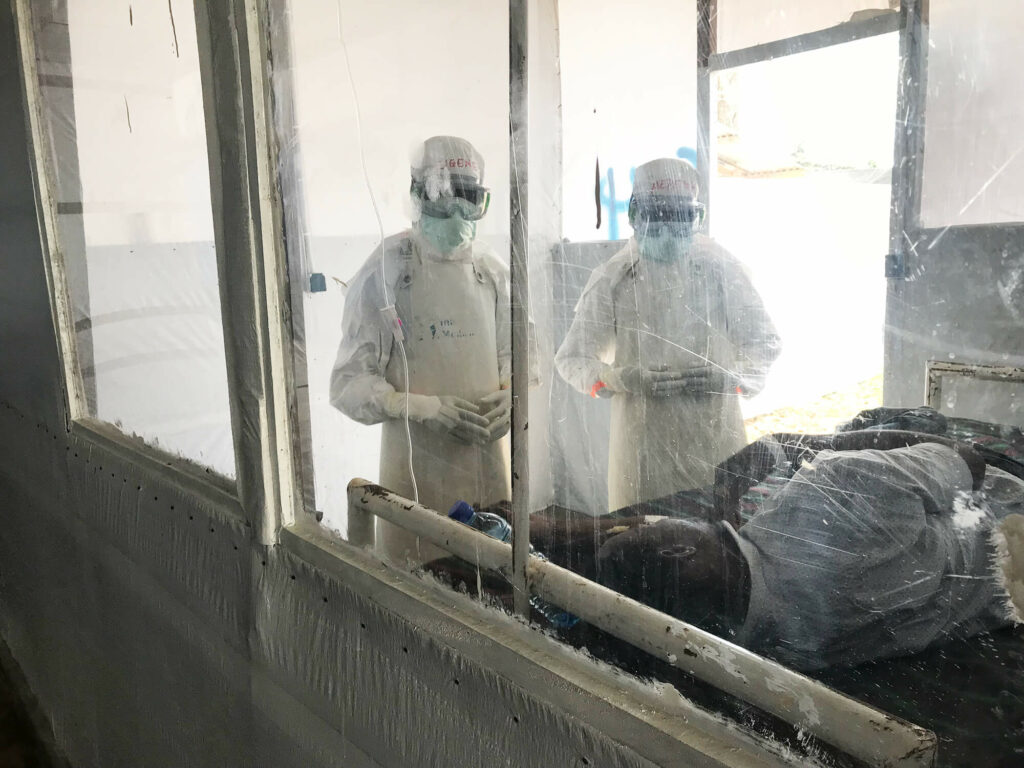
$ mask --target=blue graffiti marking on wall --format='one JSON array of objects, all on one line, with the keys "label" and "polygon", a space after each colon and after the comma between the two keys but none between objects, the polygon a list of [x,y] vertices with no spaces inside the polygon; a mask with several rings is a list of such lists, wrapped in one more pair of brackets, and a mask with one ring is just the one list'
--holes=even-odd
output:
[{"label": "blue graffiti marking on wall", "polygon": [[696,168],[697,157],[696,150],[690,147],[679,147],[676,152],[676,156],[681,159],[684,159]]},{"label": "blue graffiti marking on wall", "polygon": [[[616,192],[614,168],[608,168],[601,184],[600,200],[604,211],[603,215],[607,222],[607,239],[616,240],[620,239],[619,230],[619,217],[628,211],[628,198],[621,200],[617,199]],[[635,168],[630,168],[629,175],[631,189],[634,178]]]}]

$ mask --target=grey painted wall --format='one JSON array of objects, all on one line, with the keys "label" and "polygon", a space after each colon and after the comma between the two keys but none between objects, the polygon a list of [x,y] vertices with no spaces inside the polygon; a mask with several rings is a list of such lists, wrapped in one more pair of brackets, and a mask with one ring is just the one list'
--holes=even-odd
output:
[{"label": "grey painted wall", "polygon": [[49,319],[50,314],[43,263],[28,160],[17,55],[9,9],[6,4],[0,12],[0,93],[0,139],[3,150],[0,154],[0,250],[3,261],[3,278],[0,282],[0,353],[4,362],[0,366],[0,391],[5,399],[55,427],[61,420],[61,395],[55,338]]},{"label": "grey painted wall", "polygon": [[[887,334],[885,380],[885,402],[889,405],[919,405],[924,403],[926,362],[932,360],[1024,367],[1024,227],[992,227],[956,227],[945,230],[927,230],[914,250],[907,280],[890,280],[887,307]],[[995,385],[973,384],[944,390],[956,395],[943,399],[941,410],[947,414],[1024,426],[1024,383],[1002,383]]]}]

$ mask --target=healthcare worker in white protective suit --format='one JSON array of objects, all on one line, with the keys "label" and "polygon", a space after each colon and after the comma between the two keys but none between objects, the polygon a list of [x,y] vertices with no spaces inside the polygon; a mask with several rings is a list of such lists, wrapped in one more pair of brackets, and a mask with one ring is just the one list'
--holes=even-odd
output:
[{"label": "healthcare worker in white protective suit", "polygon": [[[511,404],[511,348],[508,268],[490,248],[475,239],[477,222],[486,213],[490,194],[483,184],[484,162],[477,150],[465,139],[440,136],[427,139],[412,170],[411,200],[419,216],[409,231],[386,238],[352,280],[343,313],[343,336],[331,380],[331,403],[352,419],[365,424],[383,423],[379,483],[402,496],[414,498],[413,470],[420,503],[444,514],[457,499],[485,505],[510,498],[509,432]],[[448,554],[384,521],[377,520],[378,550],[396,562],[425,562]]]},{"label": "healthcare worker in white protective suit", "polygon": [[614,257],[593,271],[576,307],[574,321],[556,356],[557,371],[576,389],[591,396],[612,398],[608,479],[610,510],[713,483],[715,465],[747,444],[739,398],[760,392],[768,369],[780,352],[779,337],[741,263],[718,244],[695,231],[703,220],[703,206],[697,202],[698,177],[692,166],[679,159],[658,159],[637,167],[628,214],[635,235]]}]

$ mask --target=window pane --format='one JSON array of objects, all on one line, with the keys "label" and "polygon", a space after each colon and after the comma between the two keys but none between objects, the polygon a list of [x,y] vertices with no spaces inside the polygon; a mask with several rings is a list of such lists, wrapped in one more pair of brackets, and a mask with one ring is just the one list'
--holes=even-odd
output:
[{"label": "window pane", "polygon": [[[281,145],[286,148],[282,166],[299,377],[304,377],[309,417],[303,436],[308,455],[305,477],[313,504],[329,527],[346,532],[346,485],[354,477],[368,478],[444,513],[458,499],[489,502],[508,498],[508,438],[478,450],[445,433],[443,423],[454,406],[440,406],[439,396],[475,401],[498,390],[510,377],[507,283],[509,237],[508,62],[507,7],[462,1],[441,6],[404,0],[374,3],[301,0],[275,4],[274,58]],[[452,134],[469,143],[433,143],[432,174],[441,158],[459,164],[444,172],[448,178],[490,191],[489,200],[473,198],[459,216],[443,217],[437,201],[422,198],[440,193],[423,180],[419,159],[426,138]],[[442,227],[461,219],[472,239],[465,247],[439,247],[419,226],[427,220]],[[380,308],[393,305],[405,331],[397,340]],[[404,561],[405,549],[382,544],[381,551]],[[460,233],[432,231],[428,235],[442,240]],[[407,366],[409,373],[410,410],[404,399]],[[411,191],[411,166],[417,165],[417,188]],[[382,240],[385,244],[385,279],[380,274]],[[414,473],[408,472],[411,433]],[[450,283],[438,276],[452,272]]]},{"label": "window pane", "polygon": [[[885,311],[883,256],[888,246],[891,171],[898,49],[897,35],[892,34],[720,72],[713,80],[716,164],[713,170],[710,211],[712,236],[731,252],[747,254],[749,270],[785,344],[762,393],[744,402],[750,440],[771,431],[828,432],[854,407],[881,406],[882,340]],[[809,304],[827,300],[834,321],[818,324],[806,322]],[[819,399],[828,394],[833,402],[828,406]]]},{"label": "window pane", "polygon": [[[556,352],[548,415],[549,455],[533,458],[532,475],[550,466],[551,502],[534,510],[532,545],[556,563],[938,733],[944,765],[999,764],[1014,751],[1005,738],[1022,710],[1017,702],[992,717],[991,683],[1020,651],[1021,634],[1006,616],[1010,605],[987,539],[1024,500],[1021,464],[1023,441],[1016,423],[1020,384],[945,381],[940,412],[921,407],[927,358],[1020,366],[1024,328],[1010,299],[1018,294],[1020,236],[955,245],[951,234],[906,281],[887,283],[895,104],[900,66],[897,35],[890,34],[717,73],[711,83],[713,146],[708,232],[690,227],[700,216],[681,193],[661,204],[662,190],[684,188],[688,173],[664,147],[645,145],[646,122],[658,120],[660,104],[608,116],[604,133],[636,131],[637,142],[623,144],[635,182],[616,191],[621,200],[636,199],[619,241],[554,243],[549,294],[533,291],[535,319],[549,301],[549,315],[538,327]],[[590,626],[554,612],[545,618],[565,640],[663,681],[720,711],[732,712],[725,697],[707,694],[667,663],[630,651]],[[817,3],[785,18],[793,24],[770,37],[796,34],[845,20],[854,8],[826,19]],[[965,462],[949,445],[900,445],[907,430],[923,440],[963,440],[991,452],[984,479],[972,447]],[[623,61],[622,81],[642,82],[648,72],[617,53],[614,39],[592,56]],[[566,187],[572,162],[593,172],[590,147],[565,141]],[[563,68],[564,103],[569,105],[574,70],[598,94],[602,85],[585,79],[600,63]],[[974,62],[961,61],[957,77],[972,83]],[[658,155],[661,175],[646,175]],[[544,169],[531,170],[531,185],[544,177]]]},{"label": "window pane", "polygon": [[898,9],[900,0],[783,0],[718,0],[717,28],[718,52],[725,52],[786,38],[834,26],[847,21],[868,19]]},{"label": "window pane", "polygon": [[229,477],[235,473],[231,432],[198,53],[192,4],[179,0],[165,6],[74,0],[33,4],[42,88],[56,173],[59,222],[73,306],[80,365],[90,414],[171,453],[190,459]]},{"label": "window pane", "polygon": [[[883,412],[883,377],[903,365],[910,343],[925,337],[959,359],[958,339],[905,310],[956,291],[932,272],[915,274],[888,306],[884,265],[888,244],[898,62],[897,35],[878,37],[717,73],[711,84],[714,152],[706,229],[692,165],[696,78],[694,10],[666,0],[648,0],[621,13],[612,2],[531,5],[529,139],[529,286],[536,370],[513,372],[529,397],[531,546],[549,561],[907,718],[934,728],[964,756],[987,743],[986,764],[1008,753],[998,739],[964,737],[953,717],[913,695],[947,649],[966,660],[990,645],[1019,645],[987,548],[997,521],[1024,502],[1024,485],[995,472],[975,487],[977,466],[949,445],[900,445],[907,430],[999,447],[1012,459],[1018,432],[921,408],[917,399]],[[459,2],[427,10],[411,0],[370,6],[282,2],[275,16],[274,61],[293,302],[310,423],[306,429],[315,497],[328,525],[346,530],[345,482],[360,474],[484,532],[504,539],[509,533],[510,489],[504,435],[471,429],[481,415],[489,429],[506,410],[506,354],[508,299],[499,292],[509,245],[507,9]],[[565,641],[628,670],[675,686],[683,695],[795,750],[838,766],[856,764],[807,737],[813,718],[788,726],[682,672],[685,660],[641,654],[592,622],[535,599],[529,617]],[[513,590],[504,574],[490,574],[377,524],[376,554],[510,606]],[[443,165],[411,159],[427,137],[445,132],[463,135],[476,149],[442,150]],[[965,526],[961,507],[998,496],[983,527]],[[793,30],[806,31],[849,17],[855,7],[832,19],[801,12]],[[977,290],[1014,296],[1015,284],[991,281]],[[978,334],[1007,337],[1005,319]],[[491,189],[490,210],[478,208],[481,185]],[[476,221],[470,248],[459,221]],[[986,725],[988,737],[1020,710]],[[435,42],[458,34],[458,49]]]},{"label": "window pane", "polygon": [[929,42],[927,57],[927,94],[925,114],[925,151],[921,217],[923,226],[932,227],[1024,221],[1024,162],[1019,127],[1024,116],[1024,81],[1005,74],[1015,69],[1020,58],[1019,45],[1024,33],[1024,16],[1016,0],[990,0],[981,12],[977,3],[966,0],[932,0],[930,7]]}]

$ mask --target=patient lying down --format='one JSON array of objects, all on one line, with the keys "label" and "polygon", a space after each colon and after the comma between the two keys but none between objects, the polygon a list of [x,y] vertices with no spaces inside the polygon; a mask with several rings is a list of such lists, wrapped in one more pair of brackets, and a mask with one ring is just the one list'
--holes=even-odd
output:
[{"label": "patient lying down", "polygon": [[607,540],[598,554],[597,575],[602,584],[790,666],[808,670],[918,652],[945,639],[964,638],[1021,620],[1016,606],[1024,605],[1024,557],[1010,555],[1024,550],[1024,482],[1000,470],[969,465],[970,456],[946,444],[925,443],[886,450],[821,451],[765,502],[763,510],[741,526],[738,517],[726,515],[724,520],[668,519],[631,529]]}]

